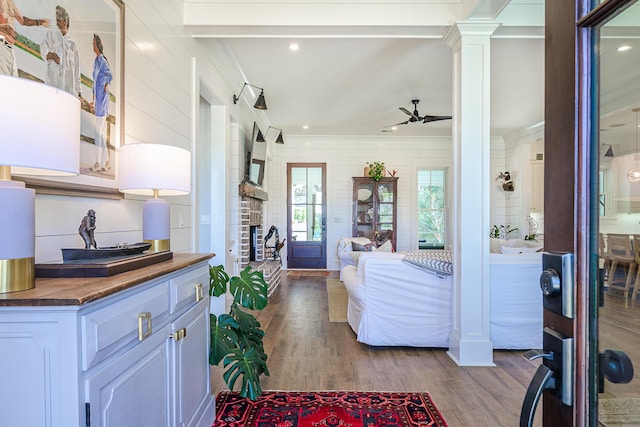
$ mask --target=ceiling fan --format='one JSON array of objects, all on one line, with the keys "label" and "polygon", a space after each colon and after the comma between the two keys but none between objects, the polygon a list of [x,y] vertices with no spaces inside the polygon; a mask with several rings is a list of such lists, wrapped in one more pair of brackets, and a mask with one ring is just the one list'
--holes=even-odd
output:
[{"label": "ceiling fan", "polygon": [[403,122],[388,126],[387,127],[400,125],[404,125],[410,123],[418,122],[427,123],[436,121],[447,120],[452,119],[452,116],[438,116],[430,115],[420,116],[417,109],[417,105],[419,102],[419,100],[415,99],[411,101],[414,106],[414,111],[412,112],[403,107],[399,107],[399,109],[411,117]]}]

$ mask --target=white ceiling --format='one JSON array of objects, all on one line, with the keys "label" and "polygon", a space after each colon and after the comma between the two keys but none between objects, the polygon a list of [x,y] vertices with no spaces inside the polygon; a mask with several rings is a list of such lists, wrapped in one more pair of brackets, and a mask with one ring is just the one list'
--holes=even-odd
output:
[{"label": "white ceiling", "polygon": [[[343,23],[349,17],[322,17],[323,8],[317,10],[319,26],[305,25],[304,5],[334,6],[340,2],[326,0],[278,1],[277,5],[291,8],[291,20],[281,14],[270,18],[274,25],[256,25],[256,17],[249,13],[247,7],[258,7],[257,15],[267,16],[273,2],[266,0],[248,3],[242,0],[231,5],[221,0],[191,0],[200,6],[204,3],[213,8],[210,18],[201,8],[191,12],[186,6],[185,21],[189,30],[204,43],[223,43],[234,58],[247,83],[263,88],[268,108],[266,113],[272,126],[283,129],[285,138],[289,135],[381,135],[416,136],[451,135],[451,120],[399,126],[391,135],[385,127],[409,119],[398,107],[413,110],[411,99],[419,99],[418,111],[422,115],[452,115],[452,50],[442,42],[442,36],[448,27],[460,20],[492,17],[501,24],[491,41],[491,134],[507,136],[520,133],[544,120],[544,43],[543,36],[544,0],[415,0],[409,3],[398,2],[398,8],[423,7],[433,11],[423,25],[403,26],[376,25],[376,16],[369,21],[358,22],[359,16],[352,19],[357,25],[331,26],[332,18]],[[390,2],[381,0],[353,1],[348,2],[366,16],[367,10],[374,12]],[[239,102],[252,103],[259,91],[246,87]],[[299,52],[289,51],[291,41],[300,45]],[[635,50],[634,60],[640,59],[640,44]],[[243,83],[241,76],[236,83],[238,94]],[[389,20],[397,24],[398,18],[390,14]],[[304,8],[294,9],[293,4]]]}]

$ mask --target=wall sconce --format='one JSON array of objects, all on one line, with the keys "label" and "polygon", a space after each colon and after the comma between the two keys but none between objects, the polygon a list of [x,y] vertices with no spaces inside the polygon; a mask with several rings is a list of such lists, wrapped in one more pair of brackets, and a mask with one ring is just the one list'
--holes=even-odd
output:
[{"label": "wall sconce", "polygon": [[[264,143],[266,141],[264,136],[260,130],[258,129],[256,137],[256,142]],[[268,133],[268,130],[267,131]]]},{"label": "wall sconce", "polygon": [[255,102],[254,107],[255,108],[261,110],[267,110],[267,107],[264,95],[264,89],[247,83],[245,82],[238,96],[237,97],[234,93],[233,97],[233,101],[235,105],[240,98],[241,95],[243,91],[246,86],[250,86],[257,89],[260,89],[261,91]]},{"label": "wall sconce", "polygon": [[282,129],[276,128],[270,125],[265,134],[268,133],[269,129],[273,129],[278,130],[280,131],[278,136],[275,141],[275,143],[280,144],[284,144],[284,142],[282,132],[283,132]]},{"label": "wall sconce", "polygon": [[124,193],[139,195],[150,195],[154,197],[147,200],[143,207],[143,240],[152,244],[150,250],[154,252],[166,251],[170,250],[170,205],[163,199],[159,198],[160,195],[168,196],[183,195],[190,193],[191,173],[191,153],[185,149],[168,145],[146,143],[124,144],[120,149],[119,162],[119,190]]},{"label": "wall sconce", "polygon": [[30,80],[0,74],[0,93],[7,102],[0,103],[0,127],[2,131],[2,141],[0,145],[0,245],[0,294],[35,288],[35,190],[26,188],[23,182],[11,180],[11,174],[22,175],[40,175],[69,176],[78,175],[80,162],[80,121],[81,107],[78,97],[54,87]]},{"label": "wall sconce", "polygon": [[613,158],[614,156],[614,154],[612,150],[612,145],[610,144],[602,144],[603,147],[607,145],[609,146],[609,147],[604,155],[604,157],[608,157]]}]

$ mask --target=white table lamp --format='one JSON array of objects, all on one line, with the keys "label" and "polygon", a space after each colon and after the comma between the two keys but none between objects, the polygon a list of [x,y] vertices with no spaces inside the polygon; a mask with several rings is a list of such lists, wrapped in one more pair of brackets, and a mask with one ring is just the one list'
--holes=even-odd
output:
[{"label": "white table lamp", "polygon": [[189,151],[175,146],[146,143],[123,144],[120,149],[119,160],[119,190],[124,193],[154,196],[146,201],[143,207],[143,240],[152,244],[151,250],[155,252],[170,250],[170,205],[158,196],[171,196],[188,194],[190,192],[191,156]]},{"label": "white table lamp", "polygon": [[11,175],[45,175],[70,176],[79,174],[80,148],[80,102],[77,97],[54,87],[26,79],[4,75],[0,75],[0,92],[4,101],[0,103],[0,126],[2,130],[0,138],[0,237],[0,293],[12,292],[30,289],[35,286],[35,190],[26,188],[23,182],[11,180]]}]

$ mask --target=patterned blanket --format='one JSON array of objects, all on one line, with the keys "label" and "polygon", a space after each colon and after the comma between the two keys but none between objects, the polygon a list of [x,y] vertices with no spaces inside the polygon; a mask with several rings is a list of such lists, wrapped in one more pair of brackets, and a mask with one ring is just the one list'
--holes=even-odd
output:
[{"label": "patterned blanket", "polygon": [[443,250],[421,250],[413,252],[408,252],[402,261],[411,265],[436,275],[441,278],[447,275],[453,275],[452,259],[452,255],[451,251]]}]

